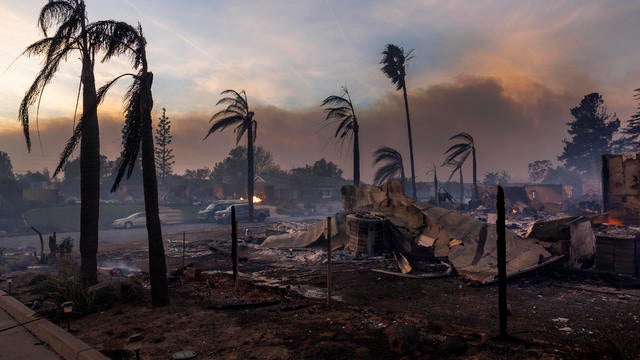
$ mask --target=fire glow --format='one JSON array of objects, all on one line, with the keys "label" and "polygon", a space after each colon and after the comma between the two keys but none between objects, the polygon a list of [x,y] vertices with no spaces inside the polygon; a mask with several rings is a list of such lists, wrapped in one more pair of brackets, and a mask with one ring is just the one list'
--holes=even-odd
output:
[{"label": "fire glow", "polygon": [[[255,204],[263,202],[261,201],[263,200],[259,197],[254,195],[253,198],[253,203]],[[245,200],[242,196],[240,199],[241,200]]]}]

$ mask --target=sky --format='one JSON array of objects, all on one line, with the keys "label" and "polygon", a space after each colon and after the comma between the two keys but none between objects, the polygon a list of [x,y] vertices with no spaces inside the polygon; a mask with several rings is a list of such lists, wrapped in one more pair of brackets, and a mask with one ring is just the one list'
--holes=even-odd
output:
[{"label": "sky", "polygon": [[[272,152],[275,160],[284,169],[311,164],[322,157],[338,163],[347,178],[352,176],[351,144],[332,139],[334,128],[325,124],[320,103],[327,96],[340,93],[341,85],[349,88],[360,123],[361,169],[363,180],[369,183],[373,178],[372,152],[381,145],[394,147],[402,153],[409,174],[407,131],[402,96],[380,70],[381,52],[388,42],[415,51],[406,73],[414,143],[416,175],[419,181],[432,179],[431,169],[441,164],[451,136],[464,130],[475,138],[479,174],[506,169],[514,180],[526,181],[528,162],[545,159],[555,160],[562,150],[562,140],[568,137],[566,123],[572,119],[569,112],[587,93],[601,92],[609,110],[626,122],[638,105],[632,96],[640,84],[640,47],[636,45],[640,19],[640,3],[636,0],[588,1],[510,1],[402,0],[342,1],[324,0],[254,1],[86,0],[89,21],[114,19],[144,26],[150,70],[154,72],[154,120],[166,109],[172,123],[176,172],[213,165],[226,156],[236,141],[231,129],[203,140],[221,90],[245,89],[258,122],[257,144]],[[28,154],[17,118],[18,105],[41,66],[41,58],[20,56],[25,47],[41,38],[36,22],[43,0],[0,1],[0,150],[9,153],[16,173],[55,167],[58,156],[71,132],[81,64],[76,56],[70,56],[42,97],[37,126],[31,126],[34,146]],[[100,108],[101,152],[113,160],[119,152],[123,94],[128,84],[123,80]],[[126,57],[95,65],[97,86],[129,70]],[[449,169],[438,167],[439,177],[447,177]],[[471,179],[471,164],[464,167],[465,178]],[[36,109],[30,109],[34,123]]]}]

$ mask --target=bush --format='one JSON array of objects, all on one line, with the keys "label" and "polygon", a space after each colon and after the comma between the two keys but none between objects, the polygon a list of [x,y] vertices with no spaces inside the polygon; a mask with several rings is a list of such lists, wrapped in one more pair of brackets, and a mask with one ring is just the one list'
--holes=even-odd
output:
[{"label": "bush", "polygon": [[48,288],[53,299],[56,304],[60,305],[65,302],[69,301],[73,302],[73,310],[75,313],[86,314],[93,312],[95,309],[93,296],[88,293],[87,289],[82,286],[79,267],[76,263],[65,259],[61,259],[58,264],[58,273],[48,281]]}]

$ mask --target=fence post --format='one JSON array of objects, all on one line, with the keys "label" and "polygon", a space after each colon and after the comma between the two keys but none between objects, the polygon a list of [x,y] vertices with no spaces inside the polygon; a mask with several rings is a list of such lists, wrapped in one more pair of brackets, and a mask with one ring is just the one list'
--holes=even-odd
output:
[{"label": "fence post", "polygon": [[497,232],[497,251],[498,273],[498,301],[499,319],[500,337],[504,339],[508,337],[507,326],[507,291],[506,258],[506,241],[505,218],[505,207],[504,192],[502,187],[498,185],[497,194],[497,220],[496,224]]},{"label": "fence post", "polygon": [[233,276],[234,286],[238,287],[237,286],[238,280],[238,247],[237,226],[235,206],[231,206],[231,222],[232,226],[231,230],[232,244],[232,249],[231,253],[232,261]]},{"label": "fence post", "polygon": [[327,220],[327,234],[326,238],[327,242],[327,304],[331,306],[332,286],[332,244],[331,240],[332,236],[331,225],[331,217],[327,217],[326,222]]},{"label": "fence post", "polygon": [[185,252],[186,242],[185,238],[186,236],[185,232],[183,232],[182,243],[182,268],[184,271],[185,261]]}]

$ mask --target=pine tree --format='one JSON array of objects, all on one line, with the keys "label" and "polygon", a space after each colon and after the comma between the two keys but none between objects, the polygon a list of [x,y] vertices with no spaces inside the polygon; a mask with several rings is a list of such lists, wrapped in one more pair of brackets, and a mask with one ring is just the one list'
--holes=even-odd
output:
[{"label": "pine tree", "polygon": [[584,175],[596,176],[599,172],[601,161],[601,155],[612,152],[612,138],[620,126],[620,122],[614,113],[608,113],[602,97],[599,93],[590,93],[583,98],[580,105],[571,109],[574,120],[567,123],[569,127],[568,133],[573,137],[569,140],[563,140],[564,144],[563,152],[557,159],[563,161],[569,169],[574,169]]},{"label": "pine tree", "polygon": [[639,101],[639,105],[637,106],[636,111],[630,118],[622,132],[625,136],[622,140],[622,151],[631,151],[636,152],[640,151],[640,88],[634,90],[634,99]]},{"label": "pine tree", "polygon": [[174,161],[173,149],[169,147],[172,142],[173,137],[171,133],[171,123],[169,119],[166,115],[166,109],[162,108],[163,112],[156,129],[155,140],[156,144],[155,153],[155,157],[158,170],[158,174],[161,182],[164,182],[167,176],[173,173],[172,169]]}]

